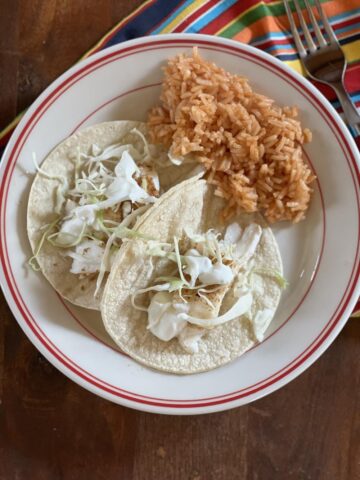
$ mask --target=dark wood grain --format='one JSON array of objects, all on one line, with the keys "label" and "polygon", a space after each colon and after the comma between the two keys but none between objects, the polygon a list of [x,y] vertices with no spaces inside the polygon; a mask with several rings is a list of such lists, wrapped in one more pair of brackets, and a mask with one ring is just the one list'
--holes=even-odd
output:
[{"label": "dark wood grain", "polygon": [[[2,297],[0,298],[0,480],[90,480],[94,479],[149,480],[278,480],[360,480],[360,320],[351,320],[335,342],[313,367],[281,390],[251,405],[226,412],[199,417],[171,417],[141,413],[112,404],[89,393],[63,376],[42,357],[22,333]],[[53,0],[0,0],[0,129],[18,112],[27,107],[49,83],[70,66],[110,28],[142,1],[96,0],[57,1]]]}]

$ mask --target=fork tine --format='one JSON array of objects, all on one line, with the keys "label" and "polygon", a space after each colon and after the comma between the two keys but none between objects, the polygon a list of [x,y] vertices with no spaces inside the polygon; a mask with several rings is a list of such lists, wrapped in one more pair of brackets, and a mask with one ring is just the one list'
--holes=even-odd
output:
[{"label": "fork tine", "polygon": [[321,48],[327,46],[327,44],[318,25],[318,23],[315,17],[312,9],[310,5],[308,0],[304,0],[306,9],[308,13],[311,22],[318,42]]},{"label": "fork tine", "polygon": [[310,52],[314,52],[316,51],[316,47],[313,41],[309,30],[305,21],[305,19],[302,13],[302,11],[298,3],[298,0],[293,0],[300,22],[301,27],[305,37],[308,48]]},{"label": "fork tine", "polygon": [[289,6],[288,0],[283,0],[286,12],[289,22],[292,33],[298,53],[301,58],[306,56],[307,54],[306,50],[304,47],[298,32],[296,26],[291,9],[290,4]]},{"label": "fork tine", "polygon": [[314,0],[314,2],[319,13],[324,27],[329,37],[330,41],[331,42],[336,44],[339,45],[338,39],[337,38],[331,26],[319,1],[320,0]]}]

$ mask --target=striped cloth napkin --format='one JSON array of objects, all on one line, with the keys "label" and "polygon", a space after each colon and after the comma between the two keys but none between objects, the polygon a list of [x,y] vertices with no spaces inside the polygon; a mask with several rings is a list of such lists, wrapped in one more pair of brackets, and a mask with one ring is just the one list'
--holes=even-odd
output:
[{"label": "striped cloth napkin", "polygon": [[[121,42],[141,36],[175,32],[199,33],[216,35],[250,44],[276,57],[300,73],[304,74],[297,54],[282,1],[230,0],[147,0],[130,15],[121,21],[82,57],[85,58],[102,49]],[[360,106],[360,7],[359,0],[321,0],[324,9],[340,42],[349,64],[346,76],[346,87],[353,100]],[[21,118],[22,113],[0,133],[0,157],[15,127]],[[333,90],[321,84],[316,83],[316,87],[325,95],[337,111],[341,113],[341,108]],[[360,316],[360,303],[359,301],[352,316]],[[360,136],[354,139],[360,148]]]}]

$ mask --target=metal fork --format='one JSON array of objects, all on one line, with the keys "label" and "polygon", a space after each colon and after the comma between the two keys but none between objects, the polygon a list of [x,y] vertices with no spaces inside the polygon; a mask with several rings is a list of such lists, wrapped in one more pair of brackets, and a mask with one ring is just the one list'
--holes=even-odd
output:
[{"label": "metal fork", "polygon": [[293,37],[302,63],[309,77],[328,85],[334,89],[342,107],[346,121],[357,133],[360,133],[360,116],[344,86],[344,76],[347,66],[347,62],[340,45],[328,20],[320,4],[319,0],[314,0],[315,5],[329,40],[325,40],[308,0],[304,0],[305,5],[317,40],[317,45],[314,41],[307,25],[301,9],[298,0],[293,0],[303,33],[305,40],[305,45],[302,41],[296,26],[293,14],[288,0],[283,0],[285,8],[289,21]]}]

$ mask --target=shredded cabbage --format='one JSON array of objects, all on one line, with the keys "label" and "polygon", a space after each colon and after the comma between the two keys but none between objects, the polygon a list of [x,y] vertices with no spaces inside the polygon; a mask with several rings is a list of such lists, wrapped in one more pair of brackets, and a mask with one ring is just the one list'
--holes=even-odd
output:
[{"label": "shredded cabbage", "polygon": [[185,313],[180,314],[187,322],[207,329],[215,327],[225,323],[234,319],[249,312],[251,307],[253,298],[250,292],[239,298],[233,306],[224,314],[218,317],[211,319],[203,319],[191,316]]},{"label": "shredded cabbage", "polygon": [[146,157],[145,159],[151,158],[150,150],[149,149],[149,145],[145,137],[142,132],[137,129],[138,128],[134,128],[130,131],[133,133],[139,136],[143,142],[144,146],[144,150]]},{"label": "shredded cabbage", "polygon": [[136,219],[139,214],[138,212],[135,216],[136,211],[126,217],[116,228],[108,229],[107,230],[112,232],[105,246],[104,252],[97,279],[96,284],[96,289],[94,295],[95,297],[100,290],[103,279],[107,270],[106,266],[107,266],[109,262],[109,258],[114,241],[118,238],[123,239],[137,238],[142,239],[148,239],[150,238],[140,232],[130,229],[126,226]]},{"label": "shredded cabbage", "polygon": [[102,149],[97,144],[93,144],[88,152],[81,152],[79,146],[70,158],[74,163],[73,182],[70,189],[68,179],[64,176],[50,175],[39,167],[34,154],[34,163],[37,171],[43,176],[49,179],[59,181],[59,186],[55,189],[56,203],[55,211],[59,216],[54,224],[48,229],[44,233],[34,256],[29,261],[32,268],[39,268],[35,260],[46,240],[55,247],[68,250],[66,254],[78,262],[79,258],[75,248],[85,241],[101,242],[104,247],[104,258],[100,265],[97,286],[97,292],[101,285],[112,250],[119,247],[122,240],[132,238],[140,238],[149,240],[149,238],[134,230],[133,227],[138,217],[155,201],[155,197],[147,192],[151,178],[155,190],[159,191],[159,183],[157,175],[146,163],[151,157],[150,147],[144,135],[135,128],[132,133],[140,137],[144,144],[143,150],[138,150],[131,144],[115,144]]},{"label": "shredded cabbage", "polygon": [[131,302],[133,307],[138,310],[147,312],[148,308],[143,307],[136,305],[135,300],[136,297],[142,294],[152,291],[167,291],[169,288],[169,283],[164,283],[166,284],[156,285],[146,288],[137,290],[131,297]]},{"label": "shredded cabbage", "polygon": [[281,289],[283,289],[287,288],[288,284],[287,280],[283,276],[280,272],[274,270],[262,269],[253,269],[251,273],[267,276],[274,278],[276,282],[277,282]]},{"label": "shredded cabbage", "polygon": [[35,249],[34,254],[28,261],[29,266],[35,271],[39,271],[40,267],[37,261],[37,258],[39,254],[48,235],[56,225],[61,217],[57,217],[53,222],[45,226],[44,232],[39,241]]},{"label": "shredded cabbage", "polygon": [[[47,241],[54,246],[61,248],[70,248],[78,245],[83,240],[87,226],[85,222],[79,235],[75,236],[69,233],[62,232],[60,231],[50,235],[47,237]],[[67,242],[66,238],[69,240]]]},{"label": "shredded cabbage", "polygon": [[[148,242],[146,253],[151,256],[164,257],[176,263],[177,271],[174,276],[164,276],[156,278],[156,282],[164,282],[136,292],[132,301],[134,308],[139,308],[150,315],[150,309],[153,305],[151,300],[148,309],[137,306],[134,300],[137,295],[144,292],[157,291],[167,292],[169,302],[162,309],[157,305],[157,315],[161,317],[161,321],[154,329],[150,322],[148,326],[154,335],[161,339],[170,340],[169,331],[173,337],[178,337],[181,344],[181,333],[188,323],[202,329],[210,329],[223,324],[250,312],[253,300],[253,296],[248,281],[251,277],[253,256],[260,240],[262,233],[261,227],[256,224],[251,224],[243,230],[238,224],[230,224],[222,239],[220,233],[210,230],[202,234],[195,234],[186,229],[182,245],[186,246],[186,253],[180,254],[179,239],[175,236],[172,243],[153,241]],[[219,307],[217,298],[212,299],[210,294],[231,285],[240,268],[245,281],[236,290],[237,299],[231,308],[225,313],[214,318],[198,317],[203,314],[198,302],[193,302],[194,296],[201,299],[214,312]],[[175,306],[182,305],[184,309],[179,309]],[[280,281],[278,274],[276,278]]]},{"label": "shredded cabbage", "polygon": [[[206,290],[207,286],[216,284],[223,285],[229,283],[234,279],[230,267],[223,264],[223,260],[227,259],[230,246],[233,251],[236,245],[230,245],[219,239],[220,234],[210,230],[201,235],[185,230],[185,234],[188,239],[194,245],[183,255],[180,254],[178,237],[174,237],[172,243],[161,242],[153,240],[147,243],[146,254],[152,256],[165,257],[177,264],[177,282],[173,277],[171,281],[171,291],[177,291],[184,302],[187,301],[182,294],[182,288],[194,290],[204,289],[199,295],[205,298],[206,294],[211,293]],[[190,280],[186,279],[184,274],[190,275]],[[201,284],[196,286],[199,279]],[[204,281],[200,281],[203,277]]]},{"label": "shredded cabbage", "polygon": [[46,172],[40,168],[37,162],[35,152],[33,152],[33,162],[38,173],[47,178],[51,180],[56,180],[61,183],[56,189],[56,196],[55,213],[60,215],[63,205],[66,199],[65,197],[69,189],[68,179],[64,176],[58,175],[50,175]]},{"label": "shredded cabbage", "polygon": [[174,242],[174,246],[176,262],[177,263],[179,275],[184,285],[189,285],[189,283],[185,278],[183,272],[183,266],[181,262],[181,258],[179,250],[178,240],[177,237],[174,236],[173,240]]},{"label": "shredded cabbage", "polygon": [[210,308],[215,309],[215,305],[208,299],[207,295],[205,295],[205,292],[204,292],[200,289],[198,292],[199,297],[203,299],[210,307]]},{"label": "shredded cabbage", "polygon": [[165,282],[169,284],[169,288],[168,290],[169,292],[173,292],[179,290],[185,286],[183,285],[185,285],[183,281],[177,277],[165,276],[161,276],[163,277],[159,277],[154,281],[158,282],[161,281]]}]

